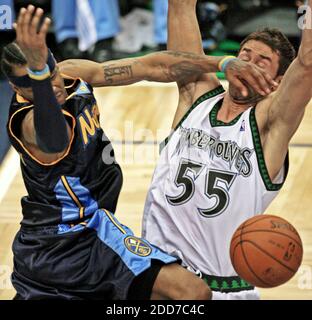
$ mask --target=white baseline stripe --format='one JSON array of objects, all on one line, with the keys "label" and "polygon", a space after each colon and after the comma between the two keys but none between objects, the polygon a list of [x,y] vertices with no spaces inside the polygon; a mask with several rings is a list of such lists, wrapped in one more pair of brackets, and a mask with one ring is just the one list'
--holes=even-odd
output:
[{"label": "white baseline stripe", "polygon": [[20,159],[18,153],[11,147],[8,152],[0,168],[0,204],[8,191],[19,169],[19,167]]},{"label": "white baseline stripe", "polygon": [[[125,87],[132,87],[130,86],[137,87],[172,87],[176,87],[177,86],[175,82],[167,83],[156,82],[148,81],[144,81],[146,80],[130,85],[123,86]],[[228,81],[226,80],[220,80],[221,83],[224,87],[226,90],[228,87]],[[98,87],[99,89],[102,87]],[[109,87],[112,88],[114,87]],[[108,86],[107,88],[109,88]],[[96,87],[95,89],[97,89]]]}]

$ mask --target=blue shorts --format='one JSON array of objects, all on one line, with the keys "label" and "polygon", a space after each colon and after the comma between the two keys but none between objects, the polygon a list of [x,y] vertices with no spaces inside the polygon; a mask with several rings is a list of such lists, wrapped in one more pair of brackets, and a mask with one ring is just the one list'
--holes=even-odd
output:
[{"label": "blue shorts", "polygon": [[17,292],[16,299],[86,299],[119,300],[131,299],[135,297],[141,299],[149,299],[154,282],[162,265],[177,262],[176,258],[168,255],[158,248],[151,245],[148,241],[135,237],[130,229],[118,222],[114,215],[103,209],[96,211],[91,218],[75,226],[61,225],[52,227],[30,228],[22,227],[16,236],[13,244],[14,262],[14,270],[12,276],[12,282]]}]

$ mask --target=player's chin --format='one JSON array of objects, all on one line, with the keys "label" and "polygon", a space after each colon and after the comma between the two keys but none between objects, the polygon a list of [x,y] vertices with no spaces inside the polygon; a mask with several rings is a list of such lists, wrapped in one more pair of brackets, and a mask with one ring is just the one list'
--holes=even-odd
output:
[{"label": "player's chin", "polygon": [[248,94],[247,96],[243,96],[239,90],[234,87],[230,85],[229,90],[230,95],[231,99],[234,103],[243,105],[250,104],[255,104],[265,99],[266,97],[267,96],[263,96],[257,93],[249,87],[248,88]]}]

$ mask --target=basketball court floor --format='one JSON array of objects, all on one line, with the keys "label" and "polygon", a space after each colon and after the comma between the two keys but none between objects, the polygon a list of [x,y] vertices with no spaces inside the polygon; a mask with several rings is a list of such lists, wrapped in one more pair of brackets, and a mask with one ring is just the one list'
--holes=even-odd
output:
[{"label": "basketball court floor", "polygon": [[[96,89],[96,94],[101,114],[101,123],[106,134],[113,142],[117,160],[123,169],[124,183],[116,213],[117,218],[124,224],[130,227],[136,235],[140,236],[141,230],[141,221],[145,197],[158,156],[158,145],[169,133],[178,98],[177,88],[174,84],[143,83],[134,86]],[[302,267],[296,275],[286,284],[274,289],[260,290],[263,299],[312,299],[312,104],[307,110],[304,120],[291,143],[290,150],[290,171],[286,182],[281,192],[268,209],[267,213],[277,215],[285,218],[295,226],[300,234],[304,245],[304,255]],[[0,299],[12,299],[15,293],[9,282],[9,276],[12,270],[12,257],[11,246],[14,236],[18,229],[21,218],[20,198],[26,194],[19,169],[19,158],[16,152],[11,149],[0,169]]]}]

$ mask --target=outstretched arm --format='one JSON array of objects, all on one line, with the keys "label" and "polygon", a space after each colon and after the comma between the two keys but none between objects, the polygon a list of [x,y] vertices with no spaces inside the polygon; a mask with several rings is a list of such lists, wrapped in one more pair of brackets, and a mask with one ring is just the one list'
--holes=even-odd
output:
[{"label": "outstretched arm", "polygon": [[210,57],[202,55],[198,55],[191,53],[168,51],[163,51],[146,55],[142,57],[125,59],[106,62],[101,64],[87,60],[66,60],[58,64],[61,72],[74,77],[78,76],[82,78],[93,86],[97,87],[102,86],[107,86],[128,85],[142,80],[164,82],[176,82],[184,81],[189,78],[196,77],[207,72],[214,72],[218,70],[218,65],[223,57]]},{"label": "outstretched arm", "polygon": [[[305,109],[311,98],[312,94],[312,30],[306,28],[303,32],[302,41],[297,58],[293,62],[287,71],[277,91],[269,101],[268,107],[263,101],[263,108],[256,109],[256,114],[264,150],[264,154],[270,176],[274,178],[282,166],[288,150],[288,144],[302,121],[304,115]],[[309,5],[312,9],[312,0],[309,0]]]},{"label": "outstretched arm", "polygon": [[[169,82],[188,83],[204,74],[216,72],[219,70],[219,63],[225,57],[219,57],[200,55],[191,53],[172,51],[163,51],[154,53],[141,57],[111,61],[100,64],[89,60],[66,60],[58,64],[61,73],[74,77],[79,77],[96,87],[103,86],[114,86],[131,84],[143,80],[163,82]],[[273,85],[273,81],[265,72],[246,62],[237,59],[228,64],[228,78],[235,82],[240,82],[242,78],[253,87],[259,93],[265,95],[265,89]]]}]

